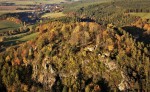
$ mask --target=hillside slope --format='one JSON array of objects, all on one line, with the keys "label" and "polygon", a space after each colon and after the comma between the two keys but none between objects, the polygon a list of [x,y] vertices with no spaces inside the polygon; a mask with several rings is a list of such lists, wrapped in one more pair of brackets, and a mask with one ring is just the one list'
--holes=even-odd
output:
[{"label": "hillside slope", "polygon": [[40,36],[34,40],[23,44],[18,48],[11,48],[7,49],[7,51],[0,55],[1,67],[0,69],[3,86],[9,91],[11,90],[26,91],[50,91],[59,92],[63,91],[72,92],[83,91],[87,92],[94,91],[111,91],[118,90],[122,91],[129,90],[133,91],[142,90],[149,91],[149,65],[150,55],[149,50],[144,44],[140,42],[136,42],[134,38],[121,28],[118,28],[112,25],[108,25],[107,28],[103,27],[98,24],[90,22],[67,23],[55,22],[49,22],[51,23],[41,24],[34,29],[40,31]]}]

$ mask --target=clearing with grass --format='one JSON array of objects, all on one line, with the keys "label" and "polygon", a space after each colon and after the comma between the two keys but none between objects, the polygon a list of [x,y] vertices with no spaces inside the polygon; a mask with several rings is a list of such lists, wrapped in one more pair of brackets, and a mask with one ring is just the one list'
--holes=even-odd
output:
[{"label": "clearing with grass", "polygon": [[130,13],[131,15],[140,17],[144,19],[150,19],[150,13]]},{"label": "clearing with grass", "polygon": [[42,18],[56,18],[60,17],[65,16],[65,14],[61,12],[57,12],[59,13],[47,13],[42,16]]},{"label": "clearing with grass", "polygon": [[16,29],[22,26],[21,24],[18,24],[11,21],[3,20],[1,21],[0,22],[0,32],[3,32]]}]

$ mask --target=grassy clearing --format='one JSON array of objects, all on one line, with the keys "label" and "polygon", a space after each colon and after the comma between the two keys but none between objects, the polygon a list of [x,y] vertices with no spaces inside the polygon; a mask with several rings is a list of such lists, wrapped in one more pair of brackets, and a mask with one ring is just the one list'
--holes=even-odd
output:
[{"label": "grassy clearing", "polygon": [[65,14],[61,12],[57,13],[47,13],[42,16],[42,18],[47,18],[45,17],[52,18],[56,18],[60,17],[65,16]]},{"label": "grassy clearing", "polygon": [[150,13],[129,13],[134,16],[138,16],[144,19],[150,19]]},{"label": "grassy clearing", "polygon": [[36,38],[39,33],[37,32],[35,33],[33,33],[23,37],[17,40],[22,41],[26,41],[31,40]]},{"label": "grassy clearing", "polygon": [[11,30],[16,29],[22,26],[20,25],[22,24],[17,24],[13,22],[5,20],[1,20],[3,21],[0,21],[0,32],[3,32]]},{"label": "grassy clearing", "polygon": [[4,12],[1,12],[0,10],[0,16],[7,13]]},{"label": "grassy clearing", "polygon": [[[17,45],[24,42],[34,39],[38,36],[39,33],[37,31],[36,33],[32,33],[27,35],[21,36],[17,35],[15,36],[19,36],[18,37],[14,39],[10,39],[3,42],[3,45],[8,47],[11,46]],[[20,35],[21,35],[21,34],[20,33]]]},{"label": "grassy clearing", "polygon": [[22,42],[34,39],[35,38],[36,38],[39,33],[37,32],[33,33],[22,33],[10,36],[5,36],[6,38],[10,38],[6,40],[7,42],[10,41],[21,41]]}]

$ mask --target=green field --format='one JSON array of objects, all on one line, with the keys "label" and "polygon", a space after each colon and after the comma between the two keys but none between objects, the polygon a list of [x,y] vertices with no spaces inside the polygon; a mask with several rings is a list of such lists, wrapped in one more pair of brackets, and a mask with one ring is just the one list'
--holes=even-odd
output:
[{"label": "green field", "polygon": [[22,24],[17,24],[11,21],[3,20],[1,21],[0,22],[0,32],[3,32],[11,30],[16,29],[22,26],[20,25]]},{"label": "green field", "polygon": [[56,18],[61,17],[66,15],[61,12],[58,13],[47,13],[42,16],[42,18],[50,17],[51,18]]},{"label": "green field", "polygon": [[[38,34],[38,32],[34,33],[26,32],[28,33],[22,33],[14,35],[8,36],[3,36],[5,37],[5,41],[3,42],[4,46],[11,46],[12,44],[12,46],[15,45],[16,45],[23,42],[34,39]],[[21,27],[21,24],[17,24],[13,22],[5,20],[1,20],[3,21],[0,21],[0,32],[5,32],[11,30],[17,29],[17,28]]]},{"label": "green field", "polygon": [[[3,42],[4,46],[8,46],[6,47],[16,45],[21,43],[24,42],[34,39],[38,36],[39,33],[37,31],[36,33],[32,33],[27,35],[18,34],[13,36],[17,36],[18,37],[6,40]],[[6,39],[9,37],[11,36],[7,36]]]},{"label": "green field", "polygon": [[146,19],[150,19],[150,13],[129,13],[134,16],[138,16],[144,19],[145,18]]},{"label": "green field", "polygon": [[35,33],[33,33],[25,36],[19,39],[16,40],[22,41],[26,41],[31,40],[35,38],[36,38],[39,33],[37,32]]}]

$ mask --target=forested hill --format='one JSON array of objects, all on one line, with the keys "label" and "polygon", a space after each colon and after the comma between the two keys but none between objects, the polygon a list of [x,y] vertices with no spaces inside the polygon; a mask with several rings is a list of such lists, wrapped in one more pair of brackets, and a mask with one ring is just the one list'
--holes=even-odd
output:
[{"label": "forested hill", "polygon": [[[4,92],[8,91],[9,92],[109,92],[113,91],[118,92],[122,91],[124,92],[128,91],[135,92],[150,92],[150,24],[148,18],[144,18],[133,16],[129,13],[136,13],[140,12],[149,13],[149,8],[150,0],[126,0],[122,1],[118,0],[117,1],[88,4],[82,6],[82,2],[78,2],[70,3],[64,7],[64,11],[67,15],[59,18],[54,18],[43,20],[35,25],[31,28],[32,32],[38,33],[34,39],[22,42],[13,46],[6,47],[0,54],[0,89]],[[6,44],[2,40],[0,44]],[[73,5],[75,6],[73,9]],[[28,29],[24,29],[25,31]]]},{"label": "forested hill", "polygon": [[118,28],[112,25],[108,25],[107,28],[103,27],[96,23],[88,22],[69,23],[55,22],[39,25],[35,30],[37,30],[41,33],[36,40],[31,41],[21,44],[19,48],[8,48],[6,52],[5,52],[0,55],[1,83],[1,88],[6,89],[9,91],[13,90],[24,91],[42,91],[44,90],[58,92],[73,92],[82,91],[89,92],[93,91],[100,92],[98,91],[123,90],[121,91],[129,90],[134,91],[141,90],[149,90],[149,65],[150,55],[149,50],[144,44],[140,42],[136,42],[134,38],[121,28]]}]

